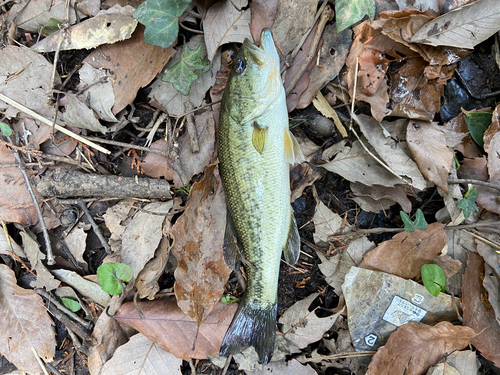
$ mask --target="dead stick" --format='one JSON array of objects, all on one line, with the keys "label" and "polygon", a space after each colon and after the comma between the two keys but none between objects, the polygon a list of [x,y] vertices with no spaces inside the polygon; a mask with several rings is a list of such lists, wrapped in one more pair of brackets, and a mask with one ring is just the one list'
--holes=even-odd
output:
[{"label": "dead stick", "polygon": [[494,189],[499,190],[500,190],[500,186],[496,184],[488,182],[472,179],[448,179],[447,183],[456,184],[470,184],[483,186]]},{"label": "dead stick", "polygon": [[[47,265],[54,265],[55,263],[54,257],[49,236],[48,232],[40,207],[38,203],[37,198],[34,192],[30,181],[27,175],[26,170],[24,163],[19,154],[16,150],[13,149],[11,150],[14,155],[22,174],[29,193],[34,203],[35,208],[41,227],[46,246],[47,256]],[[13,143],[10,137],[6,137],[11,144]]]},{"label": "dead stick", "polygon": [[[9,104],[15,108],[27,114],[33,118],[47,125],[52,127],[52,121],[49,120],[28,108],[20,104],[4,95],[0,93],[0,100],[1,100]],[[55,124],[55,129],[95,149],[106,154],[111,154],[110,151],[82,137],[63,127],[59,125]]]},{"label": "dead stick", "polygon": [[320,17],[318,27],[312,43],[310,51],[299,70],[293,78],[290,83],[287,87],[285,91],[287,96],[291,93],[313,59],[316,54],[316,50],[318,46],[320,39],[326,25],[326,23],[333,19],[334,13],[330,6],[326,6]]},{"label": "dead stick", "polygon": [[84,202],[80,199],[78,201],[78,205],[82,210],[85,214],[90,223],[91,224],[95,234],[96,234],[104,248],[106,253],[109,255],[113,253],[107,241],[104,237],[101,231],[98,226],[95,222],[90,212]]},{"label": "dead stick", "polygon": [[102,139],[97,137],[87,136],[83,139],[90,140],[95,141],[95,142],[113,145],[120,147],[124,147],[128,149],[134,149],[155,153],[163,156],[168,157],[168,153],[165,151],[148,147],[141,146],[120,142]]},{"label": "dead stick", "polygon": [[187,125],[187,129],[189,136],[191,147],[192,154],[193,153],[198,153],[199,151],[199,142],[198,138],[197,131],[194,121],[194,115],[191,111],[194,109],[193,105],[189,102],[184,102],[184,107],[186,111],[186,112],[190,112],[186,117]]}]

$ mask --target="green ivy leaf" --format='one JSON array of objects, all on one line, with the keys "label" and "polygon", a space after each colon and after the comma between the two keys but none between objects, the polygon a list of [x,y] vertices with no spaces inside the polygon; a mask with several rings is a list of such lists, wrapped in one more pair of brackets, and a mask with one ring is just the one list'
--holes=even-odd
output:
[{"label": "green ivy leaf", "polygon": [[428,226],[423,213],[419,208],[418,210],[417,208],[415,221],[411,221],[409,217],[404,211],[400,211],[400,215],[404,224],[404,230],[411,233],[412,232],[416,229],[422,230],[426,230]]},{"label": "green ivy leaf", "polygon": [[465,195],[463,199],[462,199],[457,203],[457,207],[463,210],[464,217],[466,219],[475,211],[479,211],[479,210],[475,202],[478,197],[478,193],[476,188],[471,188]]},{"label": "green ivy leaf", "polygon": [[375,16],[376,8],[374,0],[336,0],[335,5],[336,20],[337,30],[338,33],[347,28],[353,25],[362,19],[367,14],[372,22]]},{"label": "green ivy leaf", "polygon": [[463,109],[461,111],[465,114],[466,118],[467,127],[471,136],[476,143],[481,146],[484,146],[484,142],[483,137],[485,132],[492,122],[492,113],[484,112],[470,112]]},{"label": "green ivy leaf", "polygon": [[440,292],[445,292],[446,277],[443,270],[438,265],[434,264],[424,264],[421,269],[421,275],[423,283],[426,288],[433,296],[437,297]]},{"label": "green ivy leaf", "polygon": [[9,125],[3,122],[0,122],[0,131],[4,136],[9,137],[12,135],[12,130]]},{"label": "green ivy leaf", "polygon": [[133,272],[131,268],[127,265],[122,263],[105,263],[98,267],[97,272],[97,277],[102,289],[106,292],[111,295],[118,295],[122,293],[122,288],[119,282],[114,278],[113,273],[114,271],[116,273],[116,277],[122,281],[127,282],[131,280],[133,276]]},{"label": "green ivy leaf", "polygon": [[149,44],[159,46],[163,48],[168,48],[174,43],[178,35],[179,29],[179,18],[190,5],[191,0],[146,0],[138,7],[134,13],[134,18],[146,27],[144,34],[144,40]]},{"label": "green ivy leaf", "polygon": [[193,82],[200,77],[192,71],[198,70],[202,72],[205,72],[209,70],[210,63],[207,61],[201,58],[202,49],[200,44],[196,50],[191,50],[186,44],[183,49],[182,55],[180,60],[170,67],[166,69],[161,78],[164,82],[172,83],[173,87],[184,96],[188,96]]},{"label": "green ivy leaf", "polygon": [[73,299],[64,297],[61,297],[60,300],[62,304],[70,310],[70,311],[75,312],[79,311],[81,308],[79,302]]}]

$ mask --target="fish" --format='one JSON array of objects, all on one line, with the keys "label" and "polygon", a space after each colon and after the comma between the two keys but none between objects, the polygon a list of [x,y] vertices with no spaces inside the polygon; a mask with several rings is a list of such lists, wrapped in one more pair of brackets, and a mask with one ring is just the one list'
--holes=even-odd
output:
[{"label": "fish", "polygon": [[289,128],[286,98],[280,74],[279,58],[270,29],[264,28],[261,33],[260,48],[247,39],[233,62],[221,104],[218,133],[219,166],[226,197],[227,209],[224,242],[224,257],[230,268],[237,269],[241,259],[246,269],[247,287],[221,345],[220,354],[225,356],[238,353],[250,346],[254,347],[261,363],[267,364],[273,355],[276,330],[278,277],[282,252],[287,263],[294,265],[300,256],[300,239],[290,200],[290,164],[304,161],[299,145]]}]

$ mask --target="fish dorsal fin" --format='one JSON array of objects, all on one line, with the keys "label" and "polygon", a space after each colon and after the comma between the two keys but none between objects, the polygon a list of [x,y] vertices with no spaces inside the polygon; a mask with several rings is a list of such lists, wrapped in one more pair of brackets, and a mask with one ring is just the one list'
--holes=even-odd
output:
[{"label": "fish dorsal fin", "polygon": [[301,163],[305,161],[304,155],[302,153],[299,145],[297,141],[293,135],[287,127],[284,132],[285,154],[285,158],[290,164]]},{"label": "fish dorsal fin", "polygon": [[298,261],[300,253],[300,238],[296,222],[292,211],[290,221],[289,231],[287,241],[283,249],[284,255],[286,262],[291,265],[293,265]]},{"label": "fish dorsal fin", "polygon": [[257,122],[253,122],[253,127],[252,142],[255,148],[259,153],[260,154],[262,154],[264,147],[266,137],[267,133],[268,127],[261,127]]},{"label": "fish dorsal fin", "polygon": [[224,258],[226,263],[232,270],[236,270],[241,259],[241,253],[239,248],[238,243],[236,232],[232,218],[228,210],[227,209],[226,222],[226,228],[224,238],[224,243],[223,248]]}]

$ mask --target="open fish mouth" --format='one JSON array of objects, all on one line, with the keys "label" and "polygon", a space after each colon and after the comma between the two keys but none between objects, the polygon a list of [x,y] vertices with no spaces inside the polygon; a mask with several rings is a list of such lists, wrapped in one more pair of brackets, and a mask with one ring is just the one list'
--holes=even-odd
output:
[{"label": "open fish mouth", "polygon": [[257,64],[261,65],[265,63],[270,59],[278,59],[276,48],[274,44],[271,32],[268,28],[262,30],[260,42],[260,48],[253,43],[247,38],[245,40],[242,47],[251,57]]}]

